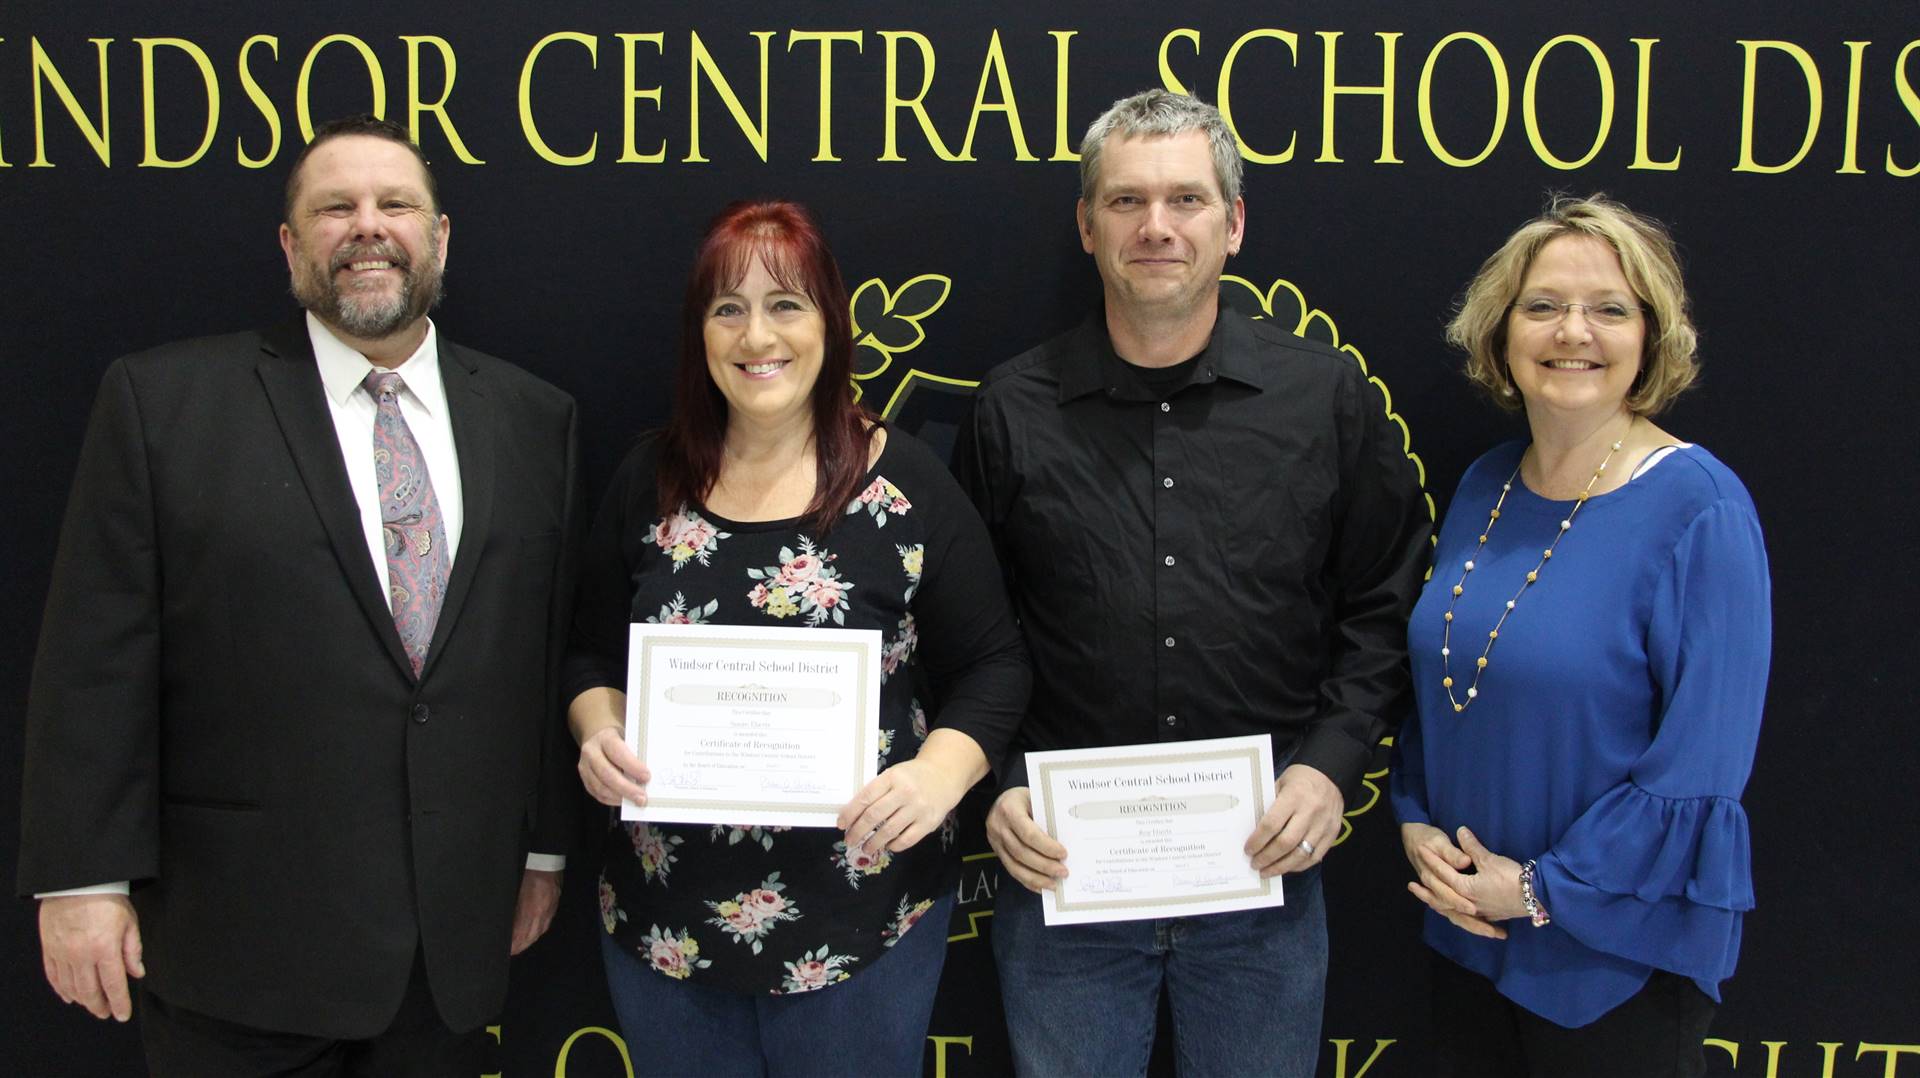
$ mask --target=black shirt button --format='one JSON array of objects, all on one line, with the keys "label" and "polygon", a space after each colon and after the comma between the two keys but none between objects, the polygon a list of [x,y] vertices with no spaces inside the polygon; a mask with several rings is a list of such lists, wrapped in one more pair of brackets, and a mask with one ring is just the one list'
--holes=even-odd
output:
[{"label": "black shirt button", "polygon": [[427,704],[421,703],[413,706],[412,711],[412,719],[417,724],[424,724],[428,722],[430,715],[430,710]]}]

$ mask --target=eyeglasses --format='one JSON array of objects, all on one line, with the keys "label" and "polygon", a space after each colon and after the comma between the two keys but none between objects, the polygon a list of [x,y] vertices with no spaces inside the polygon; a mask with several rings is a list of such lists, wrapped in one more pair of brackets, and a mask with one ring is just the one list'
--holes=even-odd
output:
[{"label": "eyeglasses", "polygon": [[1625,325],[1645,308],[1610,301],[1588,304],[1558,301],[1547,297],[1527,297],[1510,305],[1524,317],[1532,322],[1548,323],[1561,321],[1573,308],[1579,308],[1587,321],[1600,326],[1613,327]]}]

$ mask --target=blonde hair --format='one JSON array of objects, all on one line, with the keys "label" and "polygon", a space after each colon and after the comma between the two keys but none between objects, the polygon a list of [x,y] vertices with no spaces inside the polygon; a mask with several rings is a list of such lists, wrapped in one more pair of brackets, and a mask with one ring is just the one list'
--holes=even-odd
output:
[{"label": "blonde hair", "polygon": [[1697,339],[1674,242],[1664,225],[1598,193],[1582,200],[1554,193],[1542,214],[1517,230],[1481,267],[1468,286],[1446,331],[1447,342],[1467,352],[1465,375],[1505,410],[1518,410],[1522,403],[1515,393],[1505,354],[1509,313],[1535,257],[1548,242],[1567,235],[1592,237],[1607,244],[1616,254],[1647,320],[1640,370],[1624,402],[1630,413],[1643,416],[1657,415],[1694,384],[1698,374]]}]

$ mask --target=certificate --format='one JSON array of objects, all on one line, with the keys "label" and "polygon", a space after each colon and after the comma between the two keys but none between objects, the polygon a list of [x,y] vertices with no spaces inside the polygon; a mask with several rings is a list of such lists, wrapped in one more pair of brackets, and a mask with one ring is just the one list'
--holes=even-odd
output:
[{"label": "certificate", "polygon": [[834,826],[839,809],[876,776],[879,749],[878,722],[881,633],[874,630],[634,624],[630,633],[626,727],[627,742],[652,773],[646,806],[622,805],[624,820],[776,826]]},{"label": "certificate", "polygon": [[1036,822],[1067,849],[1070,875],[1042,894],[1046,925],[1186,916],[1283,905],[1280,878],[1261,878],[1243,848],[1273,797],[1274,769],[1270,737],[1254,736],[1093,749],[1026,753]]}]

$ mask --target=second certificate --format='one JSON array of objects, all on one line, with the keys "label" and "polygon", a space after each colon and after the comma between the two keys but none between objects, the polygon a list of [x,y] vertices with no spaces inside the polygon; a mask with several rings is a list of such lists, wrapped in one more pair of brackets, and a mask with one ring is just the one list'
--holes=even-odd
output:
[{"label": "second certificate", "polygon": [[630,631],[626,741],[651,771],[647,806],[623,805],[622,819],[766,826],[833,826],[838,810],[877,774],[880,633],[870,630],[770,628],[635,624]]},{"label": "second certificate", "polygon": [[1068,876],[1043,895],[1043,913],[1046,924],[1180,917],[1283,904],[1279,878],[1262,879],[1243,849],[1270,800],[1274,777],[1270,739],[1264,735],[1221,739],[1026,754],[1037,823],[1067,848]]}]

